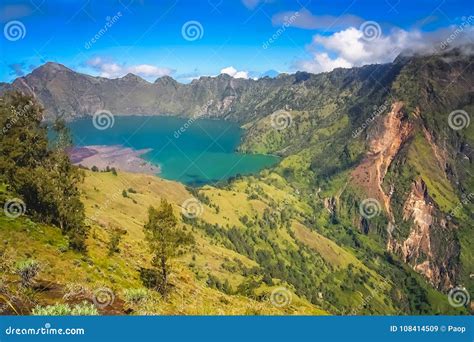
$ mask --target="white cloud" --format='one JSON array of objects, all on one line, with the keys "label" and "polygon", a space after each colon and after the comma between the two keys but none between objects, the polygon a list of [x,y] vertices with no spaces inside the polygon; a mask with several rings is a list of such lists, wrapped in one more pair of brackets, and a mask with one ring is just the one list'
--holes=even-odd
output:
[{"label": "white cloud", "polygon": [[240,71],[236,70],[233,66],[228,66],[230,67],[223,68],[220,72],[221,74],[225,74],[229,75],[234,78],[245,78],[245,79],[249,78],[248,71]]},{"label": "white cloud", "polygon": [[145,64],[132,65],[128,66],[124,64],[120,64],[110,60],[99,57],[95,57],[87,61],[86,64],[91,67],[99,73],[99,76],[109,78],[115,78],[122,77],[128,73],[132,73],[142,77],[148,79],[152,80],[163,76],[172,74],[173,70],[169,68],[162,67],[158,67],[153,65]]},{"label": "white cloud", "polygon": [[[382,63],[390,62],[405,49],[410,48],[421,49],[425,44],[422,34],[418,31],[407,31],[399,29],[394,29],[387,35],[382,35],[374,40],[366,39],[363,32],[359,29],[350,26],[350,28],[337,32],[329,36],[324,36],[318,35],[314,36],[309,50],[313,50],[313,59],[308,61],[299,61],[298,66],[304,70],[316,73],[330,71],[338,67],[347,68],[369,64]],[[331,58],[328,54],[329,51],[336,57]]]},{"label": "white cloud", "polygon": [[414,48],[418,49],[422,48],[425,43],[421,32],[417,31],[407,31],[399,29],[395,29],[389,34],[385,36],[381,35],[380,37],[373,40],[365,38],[363,31],[352,27],[327,37],[318,35],[313,38],[313,44],[322,46],[324,49],[335,52],[341,58],[347,61],[353,66],[358,66],[366,64],[391,62],[396,55],[406,48]]},{"label": "white cloud", "polygon": [[317,73],[326,72],[330,71],[336,68],[348,68],[352,67],[351,63],[342,58],[338,57],[338,58],[331,59],[327,53],[316,53],[313,60],[307,61],[300,61],[299,63],[300,69],[313,73]]},{"label": "white cloud", "polygon": [[327,36],[315,35],[308,49],[313,56],[311,60],[301,60],[294,63],[297,69],[315,73],[330,71],[339,67],[347,68],[369,64],[386,63],[393,61],[401,53],[419,52],[417,53],[440,51],[444,50],[447,46],[452,47],[462,45],[469,41],[470,37],[474,31],[474,27],[464,24],[441,29],[437,31],[428,33],[415,29],[409,31],[398,28],[394,28],[384,35],[380,30],[376,32],[375,37],[364,35],[363,24],[360,28],[350,27]]},{"label": "white cloud", "polygon": [[151,65],[145,64],[139,64],[141,65],[136,65],[128,67],[126,71],[145,77],[159,77],[172,74],[172,70],[168,68],[159,67]]},{"label": "white cloud", "polygon": [[[292,11],[278,13],[272,16],[272,25],[279,26],[284,24],[295,27],[305,29],[322,29],[326,31],[332,31],[350,26],[359,26],[363,21],[363,19],[355,15],[345,14],[339,16],[325,15],[314,15],[307,9],[304,8],[296,12]],[[290,22],[287,18],[296,18]]]}]

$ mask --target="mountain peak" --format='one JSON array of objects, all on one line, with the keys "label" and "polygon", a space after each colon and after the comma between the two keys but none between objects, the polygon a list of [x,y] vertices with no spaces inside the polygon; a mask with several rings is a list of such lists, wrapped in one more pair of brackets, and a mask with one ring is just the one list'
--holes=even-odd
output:
[{"label": "mountain peak", "polygon": [[52,62],[48,62],[44,64],[35,69],[36,70],[59,71],[73,71],[60,63]]},{"label": "mountain peak", "polygon": [[163,76],[162,76],[156,79],[154,83],[157,84],[174,84],[179,83],[171,77],[167,75]]},{"label": "mountain peak", "polygon": [[217,78],[222,79],[229,79],[233,78],[233,77],[226,73],[222,73],[218,75]]},{"label": "mountain peak", "polygon": [[147,82],[144,79],[139,76],[132,73],[127,73],[125,76],[121,77],[121,80],[129,81],[140,82]]},{"label": "mountain peak", "polygon": [[276,78],[280,73],[277,71],[273,69],[269,69],[271,70],[268,70],[261,75],[260,74],[260,78],[267,77],[272,78]]}]

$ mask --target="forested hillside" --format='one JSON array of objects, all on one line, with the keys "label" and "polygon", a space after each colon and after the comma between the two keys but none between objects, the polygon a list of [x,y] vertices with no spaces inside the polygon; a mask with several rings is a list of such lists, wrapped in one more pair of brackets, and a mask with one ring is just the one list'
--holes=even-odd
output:
[{"label": "forested hillside", "polygon": [[[4,313],[42,313],[46,312],[136,314],[457,314],[469,312],[468,302],[452,306],[452,290],[472,292],[473,231],[473,161],[474,127],[468,123],[474,111],[474,57],[454,50],[439,55],[399,57],[393,63],[332,71],[316,75],[304,73],[252,80],[233,79],[227,76],[203,78],[185,86],[165,77],[152,84],[131,75],[113,81],[79,74],[51,62],[2,89],[24,91],[24,95],[6,92],[0,104],[0,123],[3,128],[0,143],[0,198],[5,209],[0,214],[0,299]],[[192,188],[159,177],[111,170],[83,170],[71,164],[65,152],[70,143],[64,120],[92,113],[104,107],[116,114],[171,114],[191,116],[196,114],[238,121],[246,130],[240,151],[278,154],[283,158],[279,164],[254,176],[239,176],[221,184]],[[115,96],[108,91],[122,88],[130,97]],[[46,124],[56,131],[55,140],[48,140]]]}]

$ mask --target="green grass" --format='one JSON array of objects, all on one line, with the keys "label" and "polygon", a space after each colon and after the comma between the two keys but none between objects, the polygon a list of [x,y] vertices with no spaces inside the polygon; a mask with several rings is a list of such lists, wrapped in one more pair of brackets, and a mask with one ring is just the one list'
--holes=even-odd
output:
[{"label": "green grass", "polygon": [[428,143],[421,134],[417,134],[415,137],[408,154],[408,161],[422,177],[428,188],[429,192],[433,199],[439,206],[442,211],[448,212],[456,206],[458,202],[457,197],[454,190],[434,155],[434,153]]}]

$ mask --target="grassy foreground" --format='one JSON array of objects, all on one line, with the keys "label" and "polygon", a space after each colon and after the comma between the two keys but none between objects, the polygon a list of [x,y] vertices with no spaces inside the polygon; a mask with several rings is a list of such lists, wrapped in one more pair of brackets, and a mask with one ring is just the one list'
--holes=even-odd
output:
[{"label": "grassy foreground", "polygon": [[[235,266],[247,271],[256,266],[256,262],[238,253],[213,242],[203,231],[183,223],[183,229],[192,230],[196,243],[192,250],[175,260],[171,279],[172,291],[166,300],[157,293],[144,288],[139,276],[139,268],[149,266],[151,257],[144,240],[143,228],[149,206],[158,204],[162,197],[173,203],[177,216],[181,217],[181,205],[185,200],[194,197],[181,184],[146,175],[136,174],[87,171],[82,191],[82,197],[86,210],[87,222],[91,227],[87,245],[88,252],[86,256],[68,249],[67,240],[58,228],[35,223],[24,216],[18,218],[0,217],[0,239],[3,245],[2,260],[4,264],[14,264],[20,260],[33,258],[39,262],[41,268],[33,289],[23,290],[19,285],[19,277],[10,272],[4,285],[11,295],[4,298],[5,312],[27,314],[37,305],[45,306],[60,303],[76,304],[84,300],[91,301],[103,288],[112,290],[113,301],[98,310],[103,314],[227,314],[231,315],[276,314],[305,314],[318,315],[327,313],[306,300],[297,296],[288,284],[275,282],[274,286],[258,286],[252,296],[240,294],[237,288],[248,277],[234,270]],[[216,214],[215,209],[203,205],[202,220],[223,224],[243,214],[252,215],[252,210],[261,215],[266,204],[255,200],[255,206],[238,206],[240,193],[207,187],[203,192],[211,197],[218,196],[222,213]],[[112,227],[120,227],[126,231],[119,245],[119,252],[109,256],[108,247]],[[274,304],[271,293],[273,289],[282,289],[285,300],[284,305]],[[219,290],[208,280],[217,278],[221,284],[227,281],[230,287],[225,291]],[[127,197],[122,193],[127,190]]]}]

